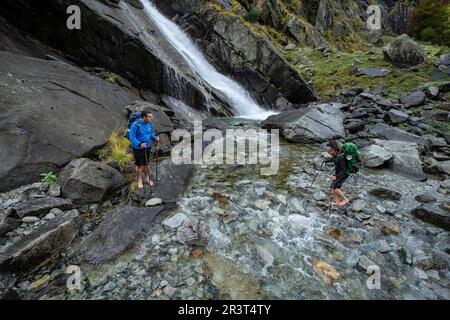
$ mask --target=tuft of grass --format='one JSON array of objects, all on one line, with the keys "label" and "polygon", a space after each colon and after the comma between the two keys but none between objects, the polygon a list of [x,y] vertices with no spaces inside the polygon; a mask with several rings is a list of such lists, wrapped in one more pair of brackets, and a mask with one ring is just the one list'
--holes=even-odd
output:
[{"label": "tuft of grass", "polygon": [[105,76],[105,80],[111,83],[116,84],[118,80],[118,76],[115,73],[108,71]]},{"label": "tuft of grass", "polygon": [[121,135],[115,130],[108,139],[107,144],[104,148],[100,149],[97,153],[98,158],[103,161],[113,161],[117,162],[118,166],[122,170],[128,165],[130,164],[133,158],[132,154],[129,153],[130,144],[129,140],[125,137]]},{"label": "tuft of grass", "polygon": [[259,21],[261,18],[261,13],[255,9],[251,9],[248,13],[244,15],[244,19],[249,22],[251,23],[255,23]]}]

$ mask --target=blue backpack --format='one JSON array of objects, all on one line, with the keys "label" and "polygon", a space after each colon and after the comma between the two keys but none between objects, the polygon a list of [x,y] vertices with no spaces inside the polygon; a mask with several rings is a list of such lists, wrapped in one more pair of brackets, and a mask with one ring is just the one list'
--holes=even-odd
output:
[{"label": "blue backpack", "polygon": [[142,113],[140,112],[134,112],[130,114],[130,115],[128,123],[128,127],[125,133],[125,135],[127,138],[127,139],[131,141],[130,136],[129,137],[131,127],[133,124],[133,123],[137,122],[137,128],[136,135],[137,135],[140,129],[140,125],[137,121],[142,117]]}]

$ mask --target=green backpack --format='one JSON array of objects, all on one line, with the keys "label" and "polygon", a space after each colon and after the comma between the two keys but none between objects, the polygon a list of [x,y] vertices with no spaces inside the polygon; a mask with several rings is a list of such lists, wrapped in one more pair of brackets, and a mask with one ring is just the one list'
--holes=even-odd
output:
[{"label": "green backpack", "polygon": [[358,173],[362,166],[361,156],[359,151],[357,147],[354,143],[350,142],[347,142],[342,145],[342,152],[346,159],[347,167],[347,174],[350,175]]}]

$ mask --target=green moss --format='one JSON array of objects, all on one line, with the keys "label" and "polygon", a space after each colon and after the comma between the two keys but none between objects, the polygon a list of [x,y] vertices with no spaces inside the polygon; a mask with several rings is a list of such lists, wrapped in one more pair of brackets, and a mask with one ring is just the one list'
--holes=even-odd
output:
[{"label": "green moss", "polygon": [[[379,48],[373,49],[372,55],[359,51],[353,53],[340,51],[334,51],[325,56],[321,53],[311,49],[300,49],[292,51],[282,51],[285,57],[288,61],[292,61],[296,55],[302,54],[310,59],[310,68],[313,71],[311,79],[314,87],[323,98],[335,95],[335,86],[339,83],[343,90],[354,86],[366,88],[374,88],[380,85],[384,86],[384,90],[395,95],[400,95],[405,92],[412,90],[425,83],[432,83],[431,71],[435,70],[433,63],[440,48],[438,47],[426,45],[426,49],[430,57],[427,62],[417,67],[417,72],[396,69],[388,62],[384,60],[382,52]],[[359,68],[369,67],[392,70],[388,76],[379,78],[373,78],[366,76],[356,76],[351,73],[352,64],[355,59],[361,62]],[[308,74],[300,66],[296,66],[298,71],[307,78]]]}]

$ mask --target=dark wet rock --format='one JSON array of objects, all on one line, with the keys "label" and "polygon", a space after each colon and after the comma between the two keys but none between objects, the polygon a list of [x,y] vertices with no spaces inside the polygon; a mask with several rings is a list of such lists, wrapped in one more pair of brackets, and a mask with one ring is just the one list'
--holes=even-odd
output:
[{"label": "dark wet rock", "polygon": [[369,191],[369,193],[380,198],[391,200],[400,200],[402,196],[399,192],[395,191],[382,187],[378,188],[376,188]]},{"label": "dark wet rock", "polygon": [[223,131],[227,129],[229,127],[228,126],[224,121],[219,118],[215,117],[211,117],[202,121],[202,126],[203,130],[212,129],[217,129]]},{"label": "dark wet rock", "polygon": [[416,91],[405,95],[401,98],[401,102],[405,105],[405,108],[408,108],[422,105],[425,101],[425,99],[426,97],[424,92],[422,91]]},{"label": "dark wet rock", "polygon": [[11,275],[4,275],[0,274],[0,301],[3,300],[18,300],[19,296],[15,290],[13,290],[13,287],[16,281],[15,277]]},{"label": "dark wet rock", "polygon": [[[186,165],[182,164],[178,165],[174,164],[171,159],[167,159],[158,163],[158,181],[154,175],[153,180],[155,184],[153,190],[147,187],[142,190],[137,189],[136,191],[130,194],[130,198],[134,201],[143,205],[150,199],[156,197],[162,199],[164,204],[175,203],[188,184],[195,168],[191,165]],[[156,170],[152,170],[152,174],[156,174]]]},{"label": "dark wet rock", "polygon": [[395,39],[383,48],[383,53],[386,60],[391,62],[394,65],[401,68],[405,68],[415,66],[422,63],[426,61],[426,54],[423,48],[407,35],[403,34]]},{"label": "dark wet rock", "polygon": [[425,194],[421,194],[416,196],[415,199],[419,202],[423,203],[427,203],[436,201],[436,197],[430,194],[426,193]]},{"label": "dark wet rock", "polygon": [[392,154],[387,151],[383,148],[379,146],[374,144],[367,147],[361,150],[364,166],[369,167],[377,167],[381,166],[392,158]]},{"label": "dark wet rock", "polygon": [[4,235],[10,231],[15,229],[15,228],[19,227],[20,223],[19,221],[13,218],[8,217],[4,215],[0,215],[0,237],[4,236]]},{"label": "dark wet rock", "polygon": [[390,123],[395,124],[403,123],[408,120],[409,116],[409,115],[404,112],[401,111],[396,109],[390,109],[385,117],[386,122]]},{"label": "dark wet rock", "polygon": [[139,0],[124,0],[129,3],[134,7],[138,9],[144,9],[144,7],[141,1]]},{"label": "dark wet rock", "polygon": [[347,97],[351,97],[356,96],[361,93],[364,92],[364,89],[359,87],[356,87],[348,89],[341,94]]},{"label": "dark wet rock", "polygon": [[53,258],[68,247],[78,233],[80,226],[79,212],[75,210],[71,210],[53,219],[46,224],[38,228],[7,249],[4,253],[0,254],[0,272],[11,273],[18,275],[22,275],[33,271],[49,262]]},{"label": "dark wet rock", "polygon": [[356,133],[361,131],[364,130],[365,126],[365,122],[364,120],[356,119],[352,119],[352,120],[347,122],[345,125],[345,129],[349,131],[351,133]]},{"label": "dark wet rock", "polygon": [[263,122],[263,127],[270,129],[281,129],[281,133],[284,138],[293,142],[307,141],[312,142],[323,142],[335,137],[345,137],[345,129],[343,124],[344,116],[343,112],[338,108],[342,105],[336,104],[321,104],[323,105],[311,106],[305,109],[283,112],[277,115],[271,116]]},{"label": "dark wet rock", "polygon": [[[114,129],[124,124],[124,118],[119,116],[124,105],[133,100],[132,95],[125,90],[99,78],[90,75],[82,70],[65,63],[42,60],[4,52],[0,52],[0,84],[0,94],[3,98],[0,103],[0,111],[4,116],[0,121],[0,156],[2,160],[0,166],[0,191],[41,180],[40,173],[51,171],[58,172],[60,168],[73,159],[90,153],[104,144],[106,138]],[[66,116],[69,109],[71,116]]]},{"label": "dark wet rock", "polygon": [[208,226],[205,224],[200,222],[197,218],[191,217],[185,219],[182,225],[178,228],[177,233],[177,237],[178,241],[184,244],[199,246],[205,246],[208,238],[209,232]]},{"label": "dark wet rock", "polygon": [[51,209],[56,208],[63,210],[67,210],[72,208],[73,204],[71,200],[53,197],[45,197],[41,198],[37,198],[25,201],[20,202],[13,207],[13,211],[16,216],[20,218],[27,216],[40,216],[44,215],[50,211]]},{"label": "dark wet rock", "polygon": [[427,179],[427,177],[424,172],[422,168],[422,163],[419,152],[419,146],[415,143],[410,143],[399,141],[388,141],[375,139],[374,143],[382,147],[393,156],[388,164],[388,168],[392,169],[395,172],[397,172],[404,176],[417,181],[423,181]]},{"label": "dark wet rock", "polygon": [[82,158],[71,161],[60,173],[60,181],[62,188],[62,193],[65,198],[73,200],[74,202],[85,203],[98,202],[105,198],[106,195],[111,195],[121,187],[126,184],[126,180],[122,176],[119,171],[109,166],[88,159]]},{"label": "dark wet rock", "polygon": [[424,221],[435,225],[443,228],[448,231],[450,230],[450,212],[441,208],[438,204],[434,203],[426,203],[412,210],[412,214],[418,218]]},{"label": "dark wet rock", "polygon": [[102,264],[111,261],[118,257],[137,243],[139,238],[146,234],[154,222],[156,217],[163,212],[164,206],[158,206],[146,208],[140,208],[128,206],[120,206],[107,213],[102,221],[97,227],[88,237],[84,239],[76,250],[76,258],[84,263],[93,264]]}]

